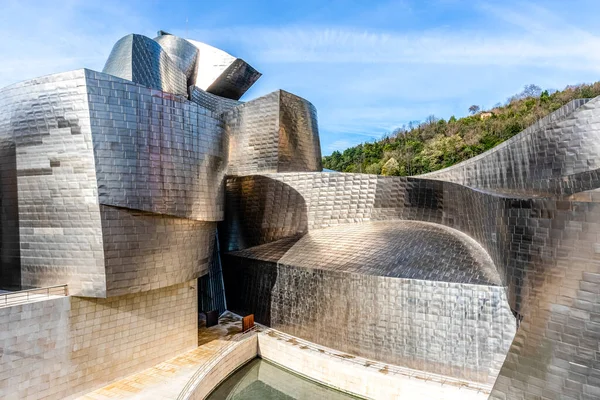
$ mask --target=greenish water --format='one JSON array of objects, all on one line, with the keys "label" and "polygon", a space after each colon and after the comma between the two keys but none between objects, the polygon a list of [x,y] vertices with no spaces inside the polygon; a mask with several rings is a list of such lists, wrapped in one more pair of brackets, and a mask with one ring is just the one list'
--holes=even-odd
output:
[{"label": "greenish water", "polygon": [[356,400],[356,397],[332,389],[299,376],[261,359],[255,359],[238,370],[221,384],[206,400],[310,400],[314,399],[335,400]]}]

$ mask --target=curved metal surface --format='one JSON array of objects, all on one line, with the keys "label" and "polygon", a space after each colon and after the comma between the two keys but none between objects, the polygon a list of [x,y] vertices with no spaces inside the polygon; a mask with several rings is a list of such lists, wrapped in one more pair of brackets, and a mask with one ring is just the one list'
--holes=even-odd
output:
[{"label": "curved metal surface", "polygon": [[197,66],[196,80],[195,85],[201,89],[213,94],[223,97],[235,100],[239,100],[244,93],[263,75],[243,60],[232,56],[224,51],[204,43],[192,40],[187,41],[199,49],[199,56]]},{"label": "curved metal surface", "polygon": [[289,238],[239,251],[227,253],[224,257],[228,306],[233,310],[244,313],[254,313],[258,321],[296,336],[352,354],[430,372],[450,375],[456,378],[492,384],[497,376],[516,329],[516,323],[507,302],[504,288],[489,256],[474,240],[459,232],[439,225],[412,221],[381,221],[342,225],[311,231],[302,237]]},{"label": "curved metal surface", "polygon": [[304,99],[283,90],[279,90],[242,104],[223,114],[230,142],[228,175],[236,175],[275,172],[313,171],[322,171],[322,164],[316,110],[312,104]]},{"label": "curved metal surface", "polygon": [[104,73],[132,81],[144,86],[170,93],[187,96],[187,79],[185,74],[156,41],[142,35],[130,34],[119,40],[114,46],[103,69]]},{"label": "curved metal surface", "polygon": [[309,268],[377,276],[496,286],[502,286],[502,282],[490,256],[476,241],[461,232],[441,225],[416,221],[377,221],[357,224],[348,224],[312,231],[294,240],[287,238],[243,250],[227,253],[239,257],[275,261],[282,265],[300,268]]},{"label": "curved metal surface", "polygon": [[423,178],[444,180],[458,183],[471,187],[532,196],[544,196],[567,195],[600,187],[600,143],[596,126],[600,121],[598,110],[599,98],[574,100],[529,127],[519,134],[483,154],[448,168],[422,175]]},{"label": "curved metal surface", "polygon": [[[497,354],[507,333],[497,323],[508,324],[502,304],[506,299],[520,326],[491,394],[494,399],[565,398],[600,398],[600,311],[600,174],[599,99],[574,101],[497,148],[449,169],[411,178],[316,172],[321,170],[316,109],[307,101],[281,90],[242,105],[235,102],[260,75],[246,63],[208,45],[187,41],[199,50],[195,65],[197,89],[187,90],[188,79],[193,79],[194,50],[179,38],[157,38],[167,49],[143,35],[128,35],[115,44],[103,74],[85,70],[46,76],[0,90],[0,223],[2,275],[27,286],[68,283],[74,295],[102,297],[173,285],[205,273],[211,257],[216,223],[227,213],[221,229],[224,251],[264,252],[257,257],[231,255],[223,270],[234,290],[262,293],[257,297],[247,296],[242,304],[281,324],[282,329],[307,335],[323,327],[322,339],[382,357],[399,357],[417,368],[430,368],[487,381],[496,373]],[[488,276],[467,267],[474,264],[456,239],[424,238],[416,228],[401,235],[393,229],[369,232],[367,227],[342,225],[380,221],[427,221],[463,232],[481,245],[492,259],[504,287],[470,284]],[[439,352],[437,346],[454,341],[453,329],[484,339],[473,325],[491,332],[494,351],[470,354],[468,340]],[[398,277],[376,275],[396,265],[393,256],[401,242],[415,258]],[[363,310],[373,323],[350,340],[338,327],[355,327],[357,319],[348,309]],[[388,312],[409,328],[417,320],[420,328],[404,331],[402,344],[392,336],[396,326],[383,323]],[[307,310],[322,310],[332,321],[322,326]],[[436,259],[449,263],[440,270],[417,266]],[[433,343],[425,361],[419,355],[424,343]],[[438,302],[422,314],[419,307],[431,298]],[[478,295],[495,300],[494,307],[478,303]],[[460,301],[474,306],[462,318]],[[461,276],[461,282],[445,282],[445,274]],[[330,253],[348,251],[325,265]],[[286,254],[297,243],[304,250]],[[254,247],[282,240],[261,250]],[[467,294],[463,285],[478,286]],[[330,227],[330,235],[317,231]],[[356,232],[345,239],[342,232]]]},{"label": "curved metal surface", "polygon": [[182,72],[186,75],[188,87],[195,84],[197,71],[197,62],[199,54],[199,49],[186,40],[170,34],[161,31],[157,37],[153,39],[155,41],[161,46]]}]

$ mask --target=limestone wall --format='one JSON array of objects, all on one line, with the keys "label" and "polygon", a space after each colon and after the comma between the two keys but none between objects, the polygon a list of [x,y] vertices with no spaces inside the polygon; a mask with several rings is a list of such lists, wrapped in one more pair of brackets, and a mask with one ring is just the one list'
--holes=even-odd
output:
[{"label": "limestone wall", "polygon": [[71,297],[62,297],[10,307],[0,308],[0,399],[61,399],[70,398],[153,365],[195,347],[197,343],[197,293],[195,280],[157,290],[103,299]]}]

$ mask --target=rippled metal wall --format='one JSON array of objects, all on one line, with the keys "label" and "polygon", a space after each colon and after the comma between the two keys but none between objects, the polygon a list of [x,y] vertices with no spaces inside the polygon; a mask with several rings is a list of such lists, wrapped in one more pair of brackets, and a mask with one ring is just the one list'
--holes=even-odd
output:
[{"label": "rippled metal wall", "polygon": [[[497,270],[511,310],[520,326],[491,394],[494,399],[583,399],[600,398],[599,342],[600,238],[598,99],[574,101],[493,150],[456,166],[421,177],[407,178],[321,172],[316,110],[309,102],[281,90],[241,105],[236,102],[261,74],[243,61],[207,45],[162,34],[156,41],[139,35],[126,36],[115,45],[103,73],[82,70],[38,78],[0,90],[0,238],[0,272],[4,285],[39,286],[68,283],[71,294],[98,297],[148,290],[189,280],[206,273],[211,262],[216,221],[222,220],[222,251],[256,251],[256,247],[284,239],[288,245],[303,244],[301,237],[325,228],[365,222],[413,220],[444,225],[469,235],[486,250]],[[389,293],[403,299],[403,312],[411,313],[430,292],[412,296],[412,286],[400,290],[396,285],[409,278],[345,272],[322,267],[328,253],[301,269],[316,242],[308,242],[288,266],[245,256],[228,254],[229,259],[243,259],[248,271],[264,271],[237,282],[249,293],[261,293],[275,270],[281,283],[272,294],[276,300],[267,302],[261,294],[245,298],[246,305],[281,316],[281,329],[302,332],[305,326],[323,329],[322,340],[351,351],[378,352],[378,333],[395,325],[362,332],[358,341],[331,327],[355,327],[348,310],[365,304],[371,319],[381,310],[395,310]],[[410,350],[425,337],[434,345],[428,358],[451,353],[438,352],[436,339],[452,340],[445,334],[453,322],[485,326],[494,336],[499,328],[484,318],[472,320],[467,317],[446,323],[438,315],[439,331],[423,336],[421,332],[406,332]],[[494,376],[494,367],[485,370],[463,355],[442,360],[445,373],[472,379]],[[304,321],[313,295],[320,311],[335,315],[336,323]],[[444,279],[423,277],[423,285],[442,291]],[[427,369],[427,364],[402,354],[408,364]],[[359,254],[391,249],[382,242]],[[460,265],[446,270],[449,276],[467,271]],[[490,298],[503,300],[499,285],[494,287]],[[449,245],[441,249],[454,257],[457,245]],[[455,307],[448,296],[442,306]],[[482,355],[487,366],[497,362]],[[467,295],[475,305],[476,292]]]},{"label": "rippled metal wall", "polygon": [[224,118],[230,141],[229,175],[241,175],[274,172],[310,171],[322,171],[322,166],[316,112],[314,106],[304,99],[279,89],[278,91],[245,103],[225,113]]},{"label": "rippled metal wall", "polygon": [[600,153],[598,104],[599,98],[574,100],[539,121],[519,134],[499,145],[490,151],[449,168],[423,175],[424,178],[456,182],[471,187],[548,196],[571,194],[600,187]]},{"label": "rippled metal wall", "polygon": [[243,313],[253,312],[258,321],[290,334],[355,355],[431,372],[492,384],[496,378],[515,332],[515,319],[506,304],[506,296],[503,287],[397,278],[284,265],[275,261],[266,261],[232,255],[224,256],[226,285],[229,309]]},{"label": "rippled metal wall", "polygon": [[218,115],[184,98],[153,90],[105,74],[89,71],[87,79],[94,146],[94,157],[97,171],[98,195],[101,204],[129,208],[205,221],[217,221],[223,219],[223,181],[227,164],[228,137],[224,133],[223,124]]},{"label": "rippled metal wall", "polygon": [[243,103],[242,102],[235,100],[224,98],[218,96],[207,92],[195,86],[191,86],[189,89],[189,99],[193,102],[208,110],[221,114],[234,108]]},{"label": "rippled metal wall", "polygon": [[[600,368],[595,359],[600,329],[594,321],[597,297],[600,292],[600,265],[598,261],[599,203],[548,197],[534,197],[489,193],[452,183],[415,178],[378,177],[356,174],[337,174],[298,173],[294,174],[271,174],[232,178],[228,181],[227,206],[232,219],[225,223],[223,231],[229,232],[223,247],[231,250],[249,247],[313,229],[348,223],[375,220],[411,219],[440,223],[464,232],[479,242],[491,256],[508,290],[507,295],[510,307],[522,322],[495,386],[493,398],[521,399],[530,396],[593,398],[598,387],[595,376]],[[262,202],[273,206],[255,207]]]},{"label": "rippled metal wall", "polygon": [[187,81],[187,86],[194,85],[197,75],[197,64],[199,56],[199,52],[198,48],[186,40],[159,30],[159,35],[155,38],[153,40],[158,43],[174,62],[179,69],[185,74]]},{"label": "rippled metal wall", "polygon": [[[15,144],[18,214],[10,219],[17,220],[20,246],[21,282],[23,286],[45,286],[68,283],[73,293],[87,293],[91,295],[103,295],[105,291],[104,261],[101,237],[102,232],[97,194],[97,185],[93,151],[90,114],[87,98],[85,70],[71,72],[42,77],[8,87],[0,91],[0,136],[8,138]],[[17,211],[13,208],[3,212]]]},{"label": "rippled metal wall", "polygon": [[[32,80],[3,89],[0,93],[0,131],[7,144],[7,151],[14,151],[16,158],[12,163],[9,156],[3,159],[2,209],[4,218],[19,224],[3,224],[2,243],[3,271],[15,272],[15,244],[20,244],[19,284],[25,286],[44,286],[67,283],[71,294],[93,297],[113,296],[155,289],[191,280],[207,273],[211,258],[217,221],[223,218],[224,175],[227,162],[227,139],[219,116],[184,98],[150,89],[110,75],[87,70],[79,70]],[[18,209],[10,203],[18,199]]]},{"label": "rippled metal wall", "polygon": [[173,61],[159,43],[143,35],[131,34],[119,40],[114,46],[103,69],[104,73],[126,79],[138,84],[170,93],[182,95],[187,95],[187,77],[178,67],[175,61]]}]

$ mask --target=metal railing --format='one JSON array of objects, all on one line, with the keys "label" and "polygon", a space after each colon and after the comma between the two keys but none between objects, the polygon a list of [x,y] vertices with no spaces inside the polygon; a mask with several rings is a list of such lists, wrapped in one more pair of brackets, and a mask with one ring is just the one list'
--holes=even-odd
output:
[{"label": "metal railing", "polygon": [[51,296],[68,296],[68,289],[66,284],[58,285],[40,288],[35,288],[13,292],[9,292],[0,294],[0,307],[4,307],[26,303],[32,301],[50,297]]},{"label": "metal railing", "polygon": [[256,325],[246,331],[236,334],[230,339],[228,344],[219,349],[216,353],[211,356],[210,360],[201,365],[191,378],[188,381],[178,396],[176,400],[187,400],[200,383],[201,376],[213,369],[221,360],[223,355],[229,352],[243,340],[250,336],[251,333],[255,333],[260,326]]}]

